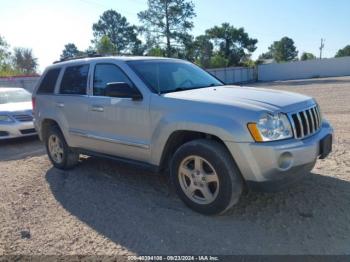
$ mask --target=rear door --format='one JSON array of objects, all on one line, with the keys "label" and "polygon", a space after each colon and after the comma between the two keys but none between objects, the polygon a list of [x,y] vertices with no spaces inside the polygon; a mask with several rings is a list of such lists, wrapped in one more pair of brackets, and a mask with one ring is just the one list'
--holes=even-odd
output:
[{"label": "rear door", "polygon": [[42,77],[39,81],[33,93],[33,107],[34,123],[36,130],[40,133],[41,128],[41,124],[44,119],[55,119],[56,114],[55,105],[55,90],[58,84],[58,80],[62,70],[62,68],[57,66],[56,67],[50,68],[45,71]]},{"label": "rear door", "polygon": [[66,66],[59,86],[59,89],[55,97],[55,105],[59,118],[60,124],[66,136],[66,140],[71,147],[84,147],[84,145],[89,139],[86,134],[89,126],[88,119],[88,112],[89,98],[87,93],[88,91],[88,80],[90,65],[88,64],[75,64],[77,65]]}]

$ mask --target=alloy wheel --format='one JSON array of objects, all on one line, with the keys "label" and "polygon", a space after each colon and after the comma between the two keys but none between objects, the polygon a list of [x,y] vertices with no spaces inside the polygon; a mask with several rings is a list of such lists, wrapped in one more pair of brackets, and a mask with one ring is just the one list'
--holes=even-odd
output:
[{"label": "alloy wheel", "polygon": [[48,144],[49,152],[51,157],[54,161],[55,162],[59,164],[62,163],[64,155],[64,152],[62,143],[58,136],[54,135],[51,135],[49,138]]},{"label": "alloy wheel", "polygon": [[201,204],[209,204],[213,202],[216,198],[218,194],[219,190],[219,179],[217,174],[214,168],[208,161],[201,157],[196,155],[192,155],[185,158],[181,163],[179,167],[178,173],[178,177],[180,185],[182,189],[186,196],[196,203]]}]

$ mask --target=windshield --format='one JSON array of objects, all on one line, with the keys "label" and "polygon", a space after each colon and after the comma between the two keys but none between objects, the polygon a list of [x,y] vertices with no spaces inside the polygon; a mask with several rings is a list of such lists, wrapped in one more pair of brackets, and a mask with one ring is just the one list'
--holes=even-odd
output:
[{"label": "windshield", "polygon": [[21,102],[30,102],[31,100],[31,94],[25,90],[17,90],[19,89],[14,90],[10,90],[2,91],[0,88],[0,104],[14,103]]},{"label": "windshield", "polygon": [[220,86],[224,84],[204,70],[193,64],[186,62],[170,60],[144,60],[142,61],[129,61],[128,63],[130,66],[146,84],[154,91],[158,93],[164,93],[180,91],[213,86]]}]

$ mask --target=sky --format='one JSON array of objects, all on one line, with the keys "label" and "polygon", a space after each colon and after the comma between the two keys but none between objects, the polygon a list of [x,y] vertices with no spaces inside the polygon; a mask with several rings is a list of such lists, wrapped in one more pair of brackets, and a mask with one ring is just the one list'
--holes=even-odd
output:
[{"label": "sky", "polygon": [[[250,37],[258,39],[257,49],[253,54],[254,60],[262,53],[267,51],[272,42],[287,36],[293,39],[300,54],[305,51],[312,53],[319,57],[320,38],[326,39],[323,57],[333,57],[337,51],[350,43],[350,21],[349,16],[350,0],[213,0],[193,0],[197,16],[194,20],[194,26],[192,34],[196,36],[204,33],[206,29],[227,21],[235,27],[244,27]],[[12,47],[21,47],[32,48],[34,54],[38,59],[39,71],[43,71],[45,67],[59,58],[65,44],[74,42],[80,50],[84,50],[91,44],[93,23],[97,22],[100,16],[105,10],[114,9],[126,17],[130,23],[139,25],[137,13],[147,8],[147,0],[62,0],[58,1],[36,0],[0,0],[0,34]]]}]

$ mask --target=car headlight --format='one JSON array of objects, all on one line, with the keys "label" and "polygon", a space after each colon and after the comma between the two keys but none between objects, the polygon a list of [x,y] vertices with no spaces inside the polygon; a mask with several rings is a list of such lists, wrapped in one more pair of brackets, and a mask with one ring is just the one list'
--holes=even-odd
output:
[{"label": "car headlight", "polygon": [[11,118],[7,115],[0,115],[0,122],[7,123],[13,122],[13,119]]},{"label": "car headlight", "polygon": [[252,136],[256,142],[260,142],[273,141],[285,139],[293,137],[292,127],[288,118],[286,114],[280,113],[272,114],[266,113],[261,117],[257,123],[249,123],[248,128]]}]

